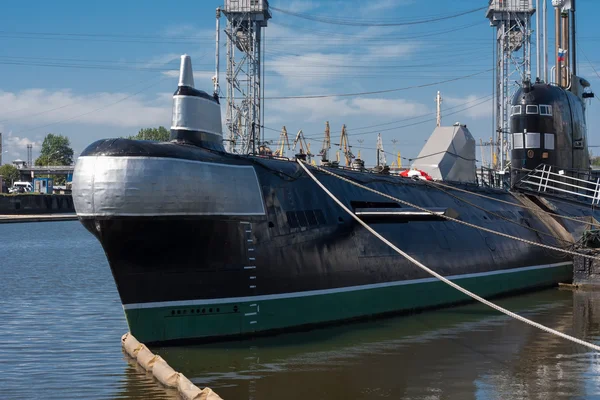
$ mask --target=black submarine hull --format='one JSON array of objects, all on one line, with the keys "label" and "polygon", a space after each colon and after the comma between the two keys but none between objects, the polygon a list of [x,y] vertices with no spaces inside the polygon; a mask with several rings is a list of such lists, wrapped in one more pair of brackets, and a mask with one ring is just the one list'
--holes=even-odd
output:
[{"label": "black submarine hull", "polygon": [[[373,316],[448,305],[469,300],[465,296],[424,273],[367,232],[328,197],[295,162],[254,156],[240,156],[177,143],[149,143],[122,139],[101,140],[87,147],[77,162],[74,185],[74,202],[81,222],[98,238],[106,253],[132,333],[143,342],[158,343],[252,335]],[[315,170],[315,174],[350,210],[397,210],[368,221],[375,230],[429,267],[484,297],[549,286],[571,279],[573,261],[566,255],[436,218],[411,217],[404,206]],[[556,228],[528,209],[463,193],[450,193],[424,181],[334,168],[334,173],[426,208],[447,210],[465,221],[527,240],[565,248],[569,243],[557,238]],[[463,184],[457,187],[512,203],[521,201],[508,191]],[[594,215],[592,210],[562,200],[552,203],[558,213],[579,216]],[[578,238],[584,225],[558,220],[565,231]]]}]

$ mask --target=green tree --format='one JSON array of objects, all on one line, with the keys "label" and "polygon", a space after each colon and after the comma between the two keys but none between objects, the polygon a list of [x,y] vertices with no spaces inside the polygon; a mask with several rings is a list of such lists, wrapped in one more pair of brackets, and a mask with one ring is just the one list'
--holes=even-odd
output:
[{"label": "green tree", "polygon": [[18,181],[20,175],[18,169],[13,165],[9,164],[5,164],[5,165],[0,166],[0,176],[2,176],[4,181],[7,183],[7,186],[11,186],[14,181]]},{"label": "green tree", "polygon": [[[74,154],[73,150],[70,146],[70,141],[66,136],[49,133],[44,139],[39,157],[35,161],[35,166],[52,166],[69,165],[73,164],[73,158]],[[66,177],[62,175],[52,175],[54,185],[62,185],[65,183]]]},{"label": "green tree", "polygon": [[42,144],[40,155],[35,161],[35,166],[62,165],[72,165],[74,153],[70,145],[70,140],[65,136],[61,135],[57,135],[50,133],[45,138]]},{"label": "green tree", "polygon": [[136,136],[130,136],[129,139],[139,140],[143,140],[160,141],[162,142],[170,140],[170,132],[164,126],[160,126],[157,128],[144,128],[139,131]]}]

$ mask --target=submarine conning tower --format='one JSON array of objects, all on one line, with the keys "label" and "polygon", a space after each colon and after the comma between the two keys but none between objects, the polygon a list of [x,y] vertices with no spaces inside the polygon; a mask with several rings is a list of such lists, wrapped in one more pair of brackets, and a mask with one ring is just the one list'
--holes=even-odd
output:
[{"label": "submarine conning tower", "polygon": [[[511,179],[514,185],[531,170],[542,164],[546,164],[566,170],[571,169],[586,170],[590,168],[587,144],[585,114],[585,103],[579,96],[559,86],[542,83],[535,83],[525,82],[515,94],[511,103],[510,124],[510,130],[512,139],[511,164]],[[582,82],[583,87],[588,82]]]},{"label": "submarine conning tower", "polygon": [[194,80],[190,55],[183,54],[181,58],[180,73],[178,87],[173,96],[173,107],[171,133],[171,140],[185,143],[220,151],[224,151],[222,133],[221,111],[218,97],[212,96],[205,92],[194,88]]},{"label": "submarine conning tower", "polygon": [[546,49],[548,38],[546,32],[546,7],[543,8],[542,20],[544,31],[542,46],[536,46],[537,58],[537,79],[533,85],[529,77],[524,78],[521,86],[511,100],[510,117],[510,130],[512,142],[511,161],[511,182],[513,186],[532,170],[544,164],[543,171],[549,165],[553,172],[574,177],[587,176],[590,170],[585,113],[585,99],[594,97],[589,82],[577,75],[577,53],[575,0],[552,0],[555,17],[554,49],[557,58],[550,77],[548,75],[548,64]]}]

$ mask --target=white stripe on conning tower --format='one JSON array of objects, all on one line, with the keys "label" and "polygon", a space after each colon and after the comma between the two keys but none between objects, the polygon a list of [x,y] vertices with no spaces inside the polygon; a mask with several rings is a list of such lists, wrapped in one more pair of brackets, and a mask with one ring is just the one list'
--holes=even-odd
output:
[{"label": "white stripe on conning tower", "polygon": [[[377,232],[350,210],[336,197],[313,175],[302,161],[298,159],[298,163],[313,181],[334,201],[348,214],[372,234],[406,259],[436,278],[473,299],[478,301],[502,313],[546,332],[563,338],[594,350],[600,352],[600,346],[595,345],[585,341],[555,330],[521,316],[495,304],[471,292],[432,270],[400,249]],[[354,182],[350,181],[357,186],[384,195],[387,197],[393,197],[376,191],[372,189]],[[337,177],[342,180],[349,181],[344,178],[318,167],[314,167],[320,170]],[[410,206],[421,209],[423,208],[411,204]],[[397,201],[404,203],[408,202],[393,198]]]}]

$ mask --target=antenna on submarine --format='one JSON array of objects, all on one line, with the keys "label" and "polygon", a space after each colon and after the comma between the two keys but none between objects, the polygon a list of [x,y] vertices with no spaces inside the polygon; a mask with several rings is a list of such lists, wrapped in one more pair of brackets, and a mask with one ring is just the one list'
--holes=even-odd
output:
[{"label": "antenna on submarine", "polygon": [[555,83],[566,89],[570,89],[572,76],[577,74],[576,40],[575,5],[575,0],[552,0],[552,4],[555,9],[555,39],[556,65],[554,72]]},{"label": "antenna on submarine", "polygon": [[221,9],[217,7],[216,12],[216,37],[215,60],[215,74],[213,78],[214,88],[214,97],[218,97],[220,89],[219,84],[220,55],[220,25]]}]

